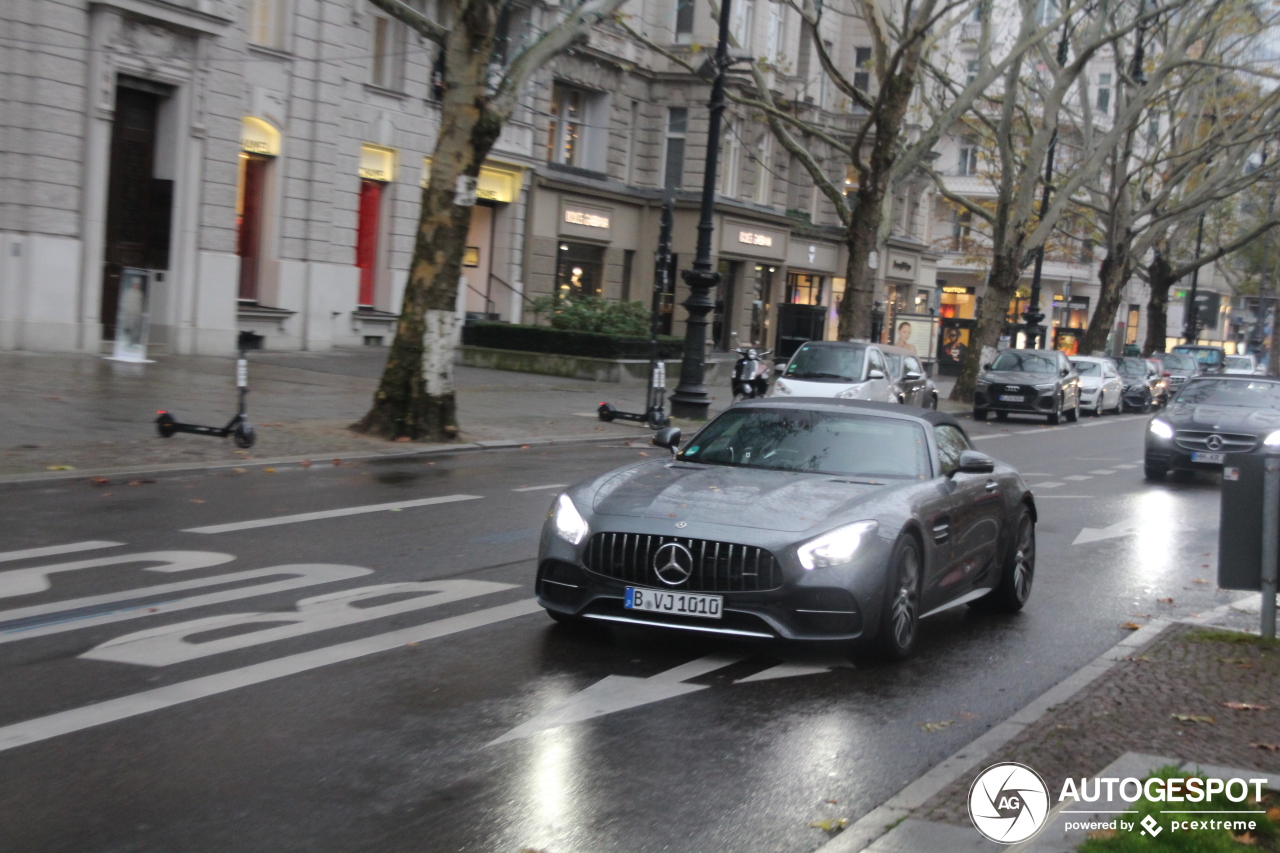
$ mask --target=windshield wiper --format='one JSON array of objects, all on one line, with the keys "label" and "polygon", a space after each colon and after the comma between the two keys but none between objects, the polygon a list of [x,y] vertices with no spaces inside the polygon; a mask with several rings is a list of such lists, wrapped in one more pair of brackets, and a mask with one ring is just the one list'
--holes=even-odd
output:
[{"label": "windshield wiper", "polygon": [[785,378],[798,379],[832,379],[851,382],[857,381],[847,376],[832,373],[812,372],[810,373],[794,373],[790,374]]}]

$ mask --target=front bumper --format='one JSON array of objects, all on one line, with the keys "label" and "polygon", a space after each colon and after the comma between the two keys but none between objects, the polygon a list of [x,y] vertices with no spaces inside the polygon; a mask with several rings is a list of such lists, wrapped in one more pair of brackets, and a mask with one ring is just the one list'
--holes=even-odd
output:
[{"label": "front bumper", "polygon": [[[1012,413],[1020,413],[1046,415],[1052,413],[1056,410],[1058,394],[1056,390],[1040,390],[1025,386],[1016,392],[1005,390],[1003,385],[997,384],[976,389],[974,396],[974,407],[991,411],[1004,411]],[[1000,396],[1021,396],[1023,401],[1000,400]]]},{"label": "front bumper", "polygon": [[1141,408],[1147,404],[1153,398],[1150,389],[1144,386],[1140,386],[1134,389],[1127,389],[1123,392],[1122,397],[1125,404],[1132,408]]},{"label": "front bumper", "polygon": [[[768,545],[752,535],[735,536],[741,543],[770,547],[782,568],[782,585],[763,591],[727,592],[665,587],[660,592],[691,592],[723,597],[723,617],[712,619],[625,609],[625,591],[629,585],[653,590],[656,586],[620,580],[586,569],[583,559],[585,544],[573,546],[544,529],[534,589],[538,603],[548,610],[598,621],[603,624],[618,623],[738,636],[795,640],[853,640],[876,632],[883,608],[885,584],[893,542],[872,535],[855,561],[845,566],[807,571],[798,565],[790,548],[779,547],[776,540]],[[625,532],[619,528],[638,525],[610,525],[609,531]],[[713,534],[724,540],[727,532],[722,527]],[[754,535],[761,532],[736,528],[735,532]]]}]

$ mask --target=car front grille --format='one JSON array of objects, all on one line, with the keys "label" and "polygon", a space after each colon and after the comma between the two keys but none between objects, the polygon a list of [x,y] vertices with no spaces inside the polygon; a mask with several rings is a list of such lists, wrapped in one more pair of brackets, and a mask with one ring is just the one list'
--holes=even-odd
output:
[{"label": "car front grille", "polygon": [[[1013,410],[1019,409],[1034,410],[1041,392],[1032,386],[1028,385],[1015,385],[999,383],[992,383],[987,390],[990,406],[1000,409]],[[999,398],[1003,396],[1022,396],[1023,402],[1004,401]]]},{"label": "car front grille", "polygon": [[1184,376],[1172,375],[1169,378],[1171,386],[1179,386],[1185,384],[1188,377]]},{"label": "car front grille", "polygon": [[[585,568],[595,573],[619,580],[656,588],[714,592],[764,591],[779,588],[782,584],[782,570],[776,558],[766,549],[741,544],[661,535],[604,532],[596,534],[589,540],[584,557]],[[658,576],[654,564],[658,549],[669,543],[677,543],[688,550],[692,557],[692,570],[687,580],[674,586],[661,580]]]},{"label": "car front grille", "polygon": [[[1178,430],[1175,435],[1176,444],[1180,447],[1188,450],[1232,453],[1249,452],[1256,446],[1257,440],[1255,436],[1247,434],[1238,434],[1204,431]],[[1221,446],[1217,448],[1210,448],[1207,441],[1211,435],[1217,435],[1221,440]]]}]

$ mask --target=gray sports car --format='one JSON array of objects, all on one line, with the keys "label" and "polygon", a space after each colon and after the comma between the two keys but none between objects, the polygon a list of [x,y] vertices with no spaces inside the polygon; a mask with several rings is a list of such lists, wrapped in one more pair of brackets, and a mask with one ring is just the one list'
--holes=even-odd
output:
[{"label": "gray sports car", "polygon": [[680,449],[680,430],[668,427],[655,435],[653,444],[671,449],[672,458],[644,460],[573,486],[555,499],[542,533],[536,583],[537,599],[555,620],[571,624],[632,623],[723,634],[803,640],[868,640],[889,658],[903,658],[914,648],[920,619],[965,603],[1016,612],[1028,600],[1034,574],[1036,506],[1018,472],[972,449],[963,428],[948,414],[891,404],[837,399],[774,398],[737,403],[709,422]]}]

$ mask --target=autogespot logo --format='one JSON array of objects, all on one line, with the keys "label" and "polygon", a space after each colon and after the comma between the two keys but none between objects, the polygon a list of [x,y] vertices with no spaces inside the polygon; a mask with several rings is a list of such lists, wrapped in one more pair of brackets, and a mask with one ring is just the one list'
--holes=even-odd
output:
[{"label": "autogespot logo", "polygon": [[970,789],[968,804],[970,817],[978,831],[989,840],[1003,844],[1012,844],[1024,841],[1035,835],[1045,823],[1049,812],[1050,800],[1046,784],[1036,771],[1022,764],[1008,762],[990,766],[976,778]]}]

